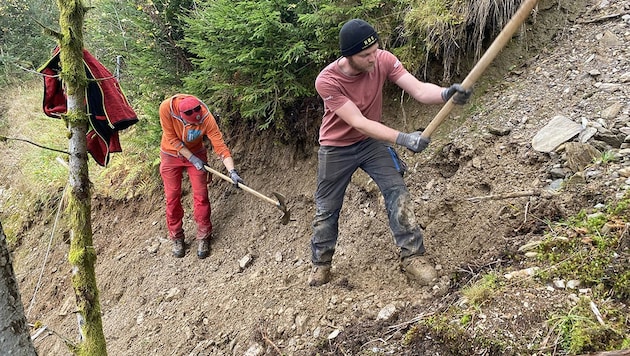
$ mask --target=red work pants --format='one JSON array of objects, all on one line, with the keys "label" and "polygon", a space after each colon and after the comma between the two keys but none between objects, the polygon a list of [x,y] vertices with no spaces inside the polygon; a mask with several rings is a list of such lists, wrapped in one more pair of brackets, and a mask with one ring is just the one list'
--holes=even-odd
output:
[{"label": "red work pants", "polygon": [[[166,201],[166,217],[167,227],[170,239],[178,239],[184,237],[184,233],[182,221],[184,215],[184,211],[181,200],[181,192],[183,175],[183,171],[186,170],[193,190],[193,205],[194,219],[197,225],[197,232],[196,239],[204,239],[210,237],[212,231],[211,214],[211,208],[208,196],[207,183],[209,178],[207,172],[197,170],[185,157],[175,157],[161,153],[160,173],[163,181]],[[206,154],[206,152],[195,154],[206,163]]]}]

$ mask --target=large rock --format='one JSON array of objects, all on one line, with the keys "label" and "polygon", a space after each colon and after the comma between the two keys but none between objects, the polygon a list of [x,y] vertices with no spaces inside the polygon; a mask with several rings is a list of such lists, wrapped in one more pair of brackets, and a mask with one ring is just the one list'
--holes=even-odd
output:
[{"label": "large rock", "polygon": [[582,125],[575,122],[564,116],[559,115],[552,118],[550,122],[537,133],[532,140],[532,146],[536,151],[549,153],[554,150],[563,143],[569,140],[580,133],[583,129]]},{"label": "large rock", "polygon": [[579,172],[585,169],[588,165],[592,164],[595,159],[601,156],[602,153],[594,147],[590,145],[576,142],[567,142],[564,146],[566,153],[566,164],[569,169],[573,172]]}]

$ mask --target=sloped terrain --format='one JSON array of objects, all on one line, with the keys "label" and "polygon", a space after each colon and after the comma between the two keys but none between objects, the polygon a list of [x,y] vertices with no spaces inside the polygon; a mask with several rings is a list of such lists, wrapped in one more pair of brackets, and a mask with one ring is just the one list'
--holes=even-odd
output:
[{"label": "sloped terrain", "polygon": [[[457,110],[437,132],[427,152],[415,155],[398,150],[410,169],[405,178],[416,204],[416,215],[425,229],[427,252],[440,268],[440,281],[432,288],[412,284],[401,274],[379,191],[364,173],[358,171],[349,187],[340,220],[340,240],[333,264],[333,281],[317,289],[306,285],[310,266],[310,239],[316,171],[316,146],[303,155],[260,138],[232,138],[229,143],[246,184],[269,196],[274,190],[286,196],[292,219],[287,225],[279,224],[282,213],[270,204],[215,178],[211,185],[214,231],[211,256],[205,260],[196,259],[190,195],[186,195],[185,227],[191,249],[183,259],[173,259],[165,233],[162,192],[121,201],[99,196],[93,198],[93,226],[95,247],[98,254],[97,271],[108,352],[112,355],[334,355],[385,354],[410,355],[493,354],[492,349],[458,339],[449,344],[432,341],[431,334],[407,347],[402,340],[417,319],[434,315],[458,300],[458,288],[482,271],[500,266],[508,270],[525,268],[527,262],[517,251],[520,246],[541,236],[550,221],[558,221],[578,211],[619,198],[626,188],[624,139],[630,130],[629,1],[560,1],[541,6],[524,31],[516,37],[477,86],[470,106]],[[30,310],[29,323],[39,319],[48,329],[34,340],[40,355],[68,355],[62,337],[74,340],[77,330],[66,243],[60,233],[46,256],[54,219],[48,217],[28,228],[15,252],[15,266],[25,308]],[[498,335],[512,337],[514,354],[534,354],[548,346],[543,331],[548,312],[568,301],[569,290],[514,285],[493,298],[485,308],[482,323],[487,331],[486,340]],[[602,153],[613,152],[619,159],[604,166],[595,164],[573,172],[564,151],[538,152],[531,147],[532,138],[557,114],[600,131],[587,141]],[[386,122],[405,131],[426,126],[439,108],[420,107],[394,91],[388,96]],[[46,257],[48,262],[39,283],[40,268]],[[33,306],[29,304],[37,288]]]}]

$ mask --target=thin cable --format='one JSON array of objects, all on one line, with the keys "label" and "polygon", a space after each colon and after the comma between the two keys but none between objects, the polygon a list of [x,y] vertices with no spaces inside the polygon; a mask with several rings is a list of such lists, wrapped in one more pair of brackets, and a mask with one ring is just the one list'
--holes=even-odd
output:
[{"label": "thin cable", "polygon": [[[15,63],[12,63],[21,69],[27,72],[29,72],[43,77],[56,78],[60,78],[61,76],[60,74],[52,75],[46,74],[41,72],[26,68]],[[97,82],[114,79],[118,79],[115,75],[111,75],[111,76],[99,78],[88,78],[87,81],[90,82]]]},{"label": "thin cable", "polygon": [[63,191],[60,199],[59,204],[51,234],[48,246],[42,266],[41,270],[36,287],[33,294],[29,307],[26,314],[27,319],[34,304],[36,295],[41,284],[42,278],[49,254],[51,247],[57,224],[59,219],[59,215],[61,210],[61,206],[63,202],[66,190],[67,190],[68,184],[66,184]]}]

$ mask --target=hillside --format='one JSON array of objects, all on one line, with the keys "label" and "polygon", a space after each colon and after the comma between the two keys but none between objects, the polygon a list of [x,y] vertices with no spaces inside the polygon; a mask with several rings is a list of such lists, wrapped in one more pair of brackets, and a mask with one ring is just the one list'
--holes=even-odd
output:
[{"label": "hillside", "polygon": [[[440,282],[428,289],[409,283],[398,269],[397,254],[378,189],[363,172],[357,172],[349,186],[340,220],[340,234],[331,283],[317,288],[309,287],[311,221],[313,217],[317,154],[314,146],[305,155],[265,141],[265,137],[229,138],[237,166],[247,185],[269,196],[275,191],[286,196],[292,219],[286,226],[280,223],[281,212],[271,205],[215,177],[210,190],[215,230],[209,258],[199,261],[192,249],[181,259],[173,258],[165,227],[163,193],[118,200],[96,195],[93,202],[93,227],[104,328],[109,355],[389,355],[556,354],[556,330],[547,323],[554,311],[573,302],[576,295],[589,294],[588,290],[509,280],[472,315],[475,327],[458,337],[416,326],[418,320],[438,317],[452,305],[462,305],[461,288],[492,269],[502,275],[536,265],[536,259],[529,259],[518,249],[530,241],[540,240],[551,222],[561,221],[585,208],[595,212],[598,206],[620,199],[628,187],[630,116],[630,1],[571,1],[545,2],[477,84],[470,105],[457,111],[436,133],[428,150],[418,155],[398,150],[410,168],[405,179],[416,203],[416,214],[425,230],[425,243],[429,254],[440,266]],[[46,211],[23,232],[21,242],[14,251],[16,272],[29,322],[39,321],[48,328],[33,341],[40,355],[69,355],[62,338],[75,339],[77,330],[67,244],[59,232],[48,249],[55,213]],[[575,162],[584,155],[566,149],[543,153],[532,148],[532,139],[559,114],[596,131],[570,141],[587,143],[608,159],[595,164]],[[386,123],[405,131],[426,126],[440,107],[420,107],[393,90],[387,98]],[[191,204],[187,193],[185,224],[188,243],[194,237]],[[19,170],[2,172],[7,186],[20,179]],[[628,236],[617,253],[628,261]],[[409,343],[406,337],[414,327],[422,336]],[[43,260],[48,261],[39,282]],[[3,97],[2,108],[12,101]],[[616,306],[629,313],[628,305]]]}]

